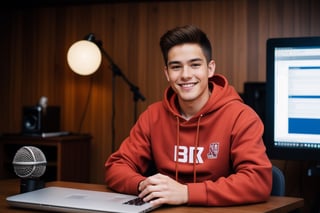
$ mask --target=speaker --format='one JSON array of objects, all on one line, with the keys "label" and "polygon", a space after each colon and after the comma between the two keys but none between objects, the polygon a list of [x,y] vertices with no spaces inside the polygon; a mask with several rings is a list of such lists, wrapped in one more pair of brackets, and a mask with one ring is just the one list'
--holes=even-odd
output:
[{"label": "speaker", "polygon": [[23,110],[22,115],[23,113],[22,122],[22,133],[25,134],[35,134],[49,132],[56,132],[60,131],[60,107],[56,106],[48,106],[44,108],[38,105],[36,106],[27,106],[23,107]]},{"label": "speaker", "polygon": [[260,117],[263,122],[264,123],[265,123],[266,111],[266,83],[264,82],[245,82],[244,85],[244,91],[243,98],[245,103],[255,110]]}]

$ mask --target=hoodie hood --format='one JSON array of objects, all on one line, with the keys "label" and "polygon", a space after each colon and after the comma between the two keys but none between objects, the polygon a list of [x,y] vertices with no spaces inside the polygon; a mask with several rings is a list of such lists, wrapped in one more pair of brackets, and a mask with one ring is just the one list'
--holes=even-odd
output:
[{"label": "hoodie hood", "polygon": [[[213,77],[209,78],[209,87],[213,91],[208,101],[200,111],[194,115],[192,119],[196,118],[196,119],[200,117],[210,113],[218,109],[228,103],[234,101],[238,101],[243,102],[239,95],[234,88],[235,87],[230,86],[227,80],[224,76],[216,73]],[[176,117],[181,117],[179,110],[177,107],[178,103],[177,95],[171,87],[169,86],[166,90],[164,94],[163,102],[165,109],[172,113]]]}]

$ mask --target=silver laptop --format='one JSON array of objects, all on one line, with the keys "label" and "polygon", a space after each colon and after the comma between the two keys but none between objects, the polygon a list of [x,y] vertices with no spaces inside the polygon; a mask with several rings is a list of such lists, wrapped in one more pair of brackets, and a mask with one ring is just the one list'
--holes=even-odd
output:
[{"label": "silver laptop", "polygon": [[89,190],[77,189],[62,187],[47,187],[42,189],[30,192],[15,195],[7,197],[6,199],[9,205],[15,207],[33,209],[48,211],[65,212],[107,212],[130,213],[148,212],[158,207],[159,206],[153,206],[149,203],[144,202],[136,196],[123,194],[112,192],[104,192]]}]

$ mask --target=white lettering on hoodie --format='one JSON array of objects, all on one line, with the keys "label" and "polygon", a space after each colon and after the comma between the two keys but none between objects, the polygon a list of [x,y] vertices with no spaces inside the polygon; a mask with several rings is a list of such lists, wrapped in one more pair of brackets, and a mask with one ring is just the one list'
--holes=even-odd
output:
[{"label": "white lettering on hoodie", "polygon": [[174,160],[175,162],[188,163],[194,163],[194,154],[196,154],[196,163],[198,163],[202,164],[203,162],[202,156],[201,155],[203,152],[204,148],[202,147],[197,147],[189,146],[191,147],[183,146],[176,146],[175,144],[174,149]]}]

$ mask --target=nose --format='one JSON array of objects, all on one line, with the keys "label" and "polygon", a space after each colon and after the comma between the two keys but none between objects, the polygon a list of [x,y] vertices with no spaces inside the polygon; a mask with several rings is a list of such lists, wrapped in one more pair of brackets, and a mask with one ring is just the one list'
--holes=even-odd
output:
[{"label": "nose", "polygon": [[192,74],[192,72],[189,66],[185,65],[186,66],[183,66],[181,77],[184,79],[186,79],[191,78]]}]

